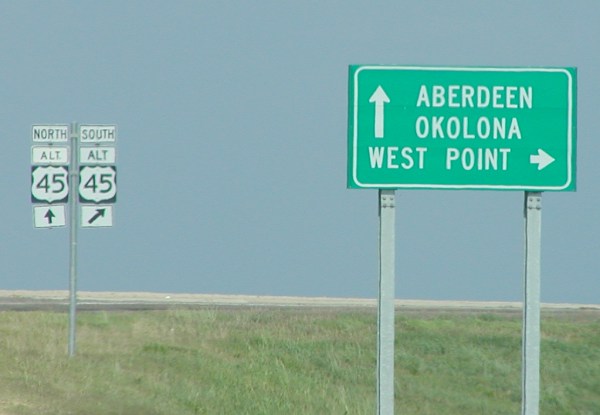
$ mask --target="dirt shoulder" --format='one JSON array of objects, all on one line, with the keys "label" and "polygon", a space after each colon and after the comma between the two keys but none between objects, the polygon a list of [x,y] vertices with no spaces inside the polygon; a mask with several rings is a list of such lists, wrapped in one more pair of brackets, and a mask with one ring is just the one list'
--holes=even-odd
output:
[{"label": "dirt shoulder", "polygon": [[[78,308],[87,309],[161,309],[182,306],[197,307],[287,307],[373,309],[377,306],[377,300],[368,298],[297,297],[285,296],[224,295],[210,294],[157,293],[149,292],[93,292],[79,291],[77,295]],[[519,313],[522,309],[522,302],[450,301],[414,300],[395,299],[396,309],[400,311],[461,312],[482,312]],[[0,290],[0,309],[28,310],[61,309],[69,304],[69,291],[36,291],[18,290],[14,291]],[[600,304],[561,304],[543,303],[542,312],[556,314],[569,314],[575,312],[600,316]]]}]

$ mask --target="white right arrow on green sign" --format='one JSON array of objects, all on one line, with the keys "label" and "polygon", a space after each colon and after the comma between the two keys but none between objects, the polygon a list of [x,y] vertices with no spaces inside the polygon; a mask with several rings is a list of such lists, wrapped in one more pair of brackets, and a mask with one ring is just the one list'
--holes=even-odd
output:
[{"label": "white right arrow on green sign", "polygon": [[555,159],[555,158],[551,156],[543,150],[542,149],[538,149],[538,153],[530,155],[530,163],[533,164],[538,164],[538,170],[542,170],[556,160]]}]

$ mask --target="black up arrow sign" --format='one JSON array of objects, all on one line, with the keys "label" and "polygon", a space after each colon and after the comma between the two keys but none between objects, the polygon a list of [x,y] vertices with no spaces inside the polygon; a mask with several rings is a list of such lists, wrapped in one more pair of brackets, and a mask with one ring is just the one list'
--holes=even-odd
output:
[{"label": "black up arrow sign", "polygon": [[47,212],[44,216],[47,219],[48,223],[48,224],[52,224],[53,220],[53,219],[55,216],[55,214],[51,211],[53,210],[49,208]]},{"label": "black up arrow sign", "polygon": [[95,214],[88,220],[88,224],[93,224],[98,218],[106,216],[105,215],[106,209],[104,208],[100,208],[102,209],[97,209]]}]

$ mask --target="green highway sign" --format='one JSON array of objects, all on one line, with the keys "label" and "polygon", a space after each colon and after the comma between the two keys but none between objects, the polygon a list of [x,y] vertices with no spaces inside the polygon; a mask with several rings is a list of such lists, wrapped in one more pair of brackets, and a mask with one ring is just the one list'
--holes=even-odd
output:
[{"label": "green highway sign", "polygon": [[478,189],[538,191],[574,191],[576,186],[576,68],[482,67],[444,67],[353,65],[349,68],[348,163],[348,188]]}]

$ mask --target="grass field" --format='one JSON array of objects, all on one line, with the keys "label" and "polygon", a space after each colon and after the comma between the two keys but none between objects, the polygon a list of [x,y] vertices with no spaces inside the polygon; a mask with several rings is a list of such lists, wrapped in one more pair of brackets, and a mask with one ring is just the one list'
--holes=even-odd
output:
[{"label": "grass field", "polygon": [[[376,317],[373,311],[327,311],[271,309],[204,310],[78,313],[77,356],[67,359],[67,314],[46,312],[0,312],[0,415],[81,414],[167,415],[207,414],[375,414]],[[396,413],[410,415],[469,415],[516,414],[520,413],[521,365],[521,321],[519,316],[435,314],[431,315],[405,314],[398,312],[396,320]],[[570,314],[562,317],[543,316],[541,414],[552,414],[600,415],[600,320],[596,317],[580,318]]]}]

